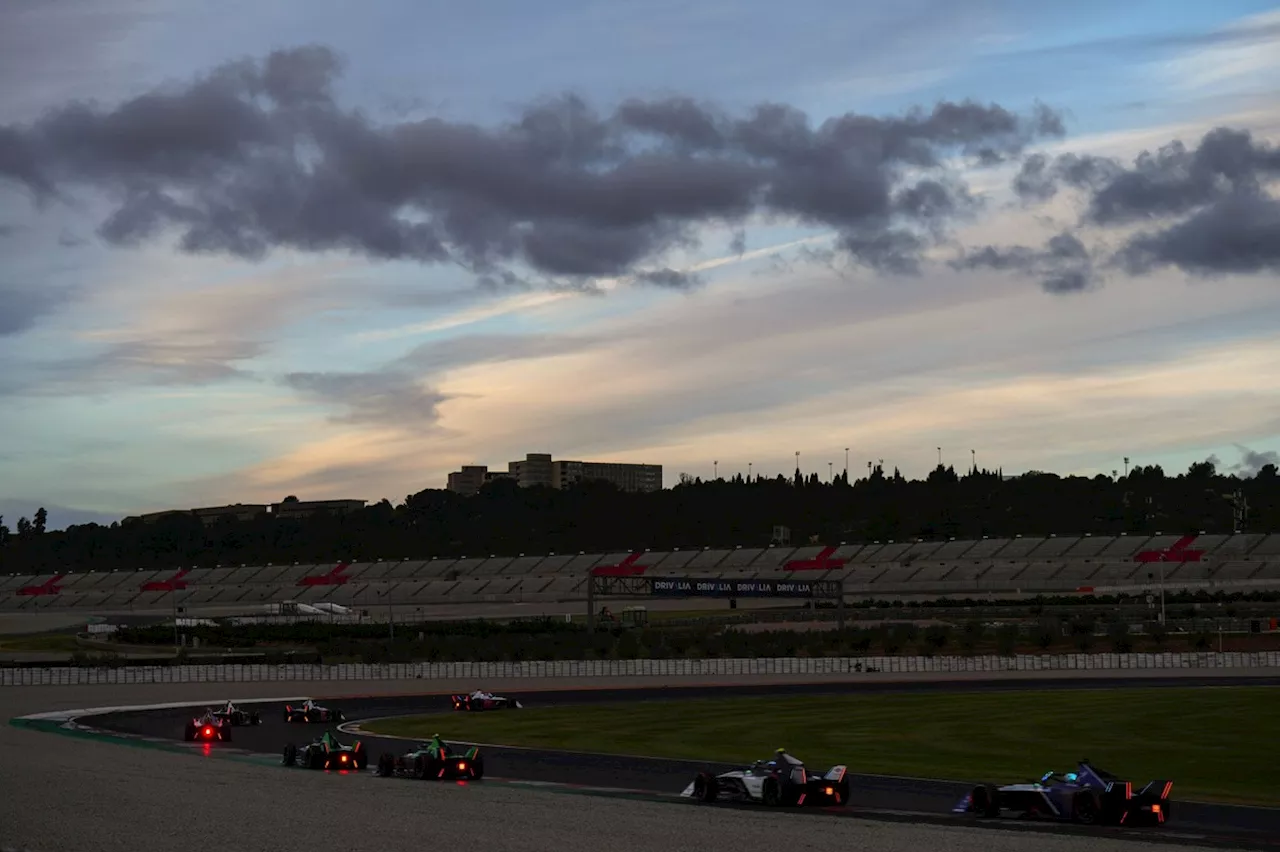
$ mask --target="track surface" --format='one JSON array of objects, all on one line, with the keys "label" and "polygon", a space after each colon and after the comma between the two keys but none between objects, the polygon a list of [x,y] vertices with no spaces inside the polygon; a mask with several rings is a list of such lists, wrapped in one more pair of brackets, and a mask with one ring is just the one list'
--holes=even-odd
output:
[{"label": "track surface", "polygon": [[[800,695],[855,693],[989,691],[1112,688],[1119,686],[1166,687],[1258,685],[1280,685],[1280,677],[1250,677],[1196,676],[1119,681],[1113,677],[1000,681],[936,682],[836,682],[654,688],[593,689],[516,693],[529,706],[560,706],[625,701],[787,694]],[[633,789],[669,794],[678,793],[700,768],[720,771],[737,767],[672,760],[488,747],[486,752],[489,775],[503,778]],[[852,774],[854,813],[865,810],[908,811],[945,815],[971,785],[964,783]],[[1266,840],[1280,838],[1280,809],[1175,802],[1176,829],[1256,846]],[[448,711],[450,706],[445,694],[425,694],[318,699],[344,711],[349,723],[383,717]],[[284,724],[280,705],[264,705],[262,726],[235,728],[233,746],[266,754],[279,754],[287,742],[302,743],[326,729],[320,725]],[[180,739],[183,725],[191,717],[189,708],[140,712],[122,712],[83,718],[84,722],[98,728],[152,737]],[[384,751],[403,752],[408,744],[404,741],[360,735],[373,757]],[[762,743],[762,754],[769,752],[774,744]],[[847,759],[856,767],[856,754]]]}]

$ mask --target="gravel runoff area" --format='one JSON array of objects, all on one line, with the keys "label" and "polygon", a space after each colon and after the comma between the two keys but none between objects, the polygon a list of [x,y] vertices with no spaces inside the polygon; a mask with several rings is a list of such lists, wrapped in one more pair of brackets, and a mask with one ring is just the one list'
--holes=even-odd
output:
[{"label": "gravel runoff area", "polygon": [[[467,847],[518,852],[631,850],[736,849],[763,845],[799,849],[851,848],[887,852],[939,848],[961,852],[1023,852],[1031,844],[1040,852],[1126,852],[1156,848],[1142,842],[1021,832],[724,809],[696,808],[477,784],[465,786],[387,781],[370,777],[276,771],[266,767],[21,730],[6,724],[0,731],[0,846],[40,852],[86,849],[137,852],[181,849],[185,852],[270,848],[283,852],[415,847],[430,837],[467,838]],[[469,682],[409,681],[318,684],[314,682],[7,688],[0,690],[0,711],[5,717],[52,710],[184,701],[203,702],[332,693],[396,694],[469,688]],[[583,687],[582,680],[522,681],[522,689]],[[653,685],[652,679],[613,679],[599,686]],[[1163,848],[1202,849],[1193,845],[1166,844]],[[491,685],[503,690],[517,685],[508,681]]]}]

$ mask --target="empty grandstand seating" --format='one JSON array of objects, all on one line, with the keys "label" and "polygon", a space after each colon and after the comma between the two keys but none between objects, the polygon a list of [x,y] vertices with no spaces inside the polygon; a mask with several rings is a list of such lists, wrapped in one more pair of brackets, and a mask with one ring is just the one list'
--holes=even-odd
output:
[{"label": "empty grandstand seating", "polygon": [[1166,588],[1249,589],[1280,588],[1280,535],[1255,535],[1155,536],[1063,536],[935,542],[901,542],[626,552],[415,559],[391,561],[97,572],[80,568],[35,576],[0,576],[0,610],[167,611],[174,607],[254,610],[279,601],[330,602],[361,608],[504,602],[534,603],[583,599],[591,573],[631,576],[700,576],[733,579],[839,579],[850,596],[957,595],[1152,589],[1162,578]]}]

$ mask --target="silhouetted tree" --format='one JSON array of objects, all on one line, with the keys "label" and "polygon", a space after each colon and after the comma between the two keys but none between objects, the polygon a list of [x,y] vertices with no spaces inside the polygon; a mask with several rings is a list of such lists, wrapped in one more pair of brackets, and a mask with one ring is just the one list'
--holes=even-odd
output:
[{"label": "silhouetted tree", "polygon": [[32,530],[36,535],[45,534],[47,526],[47,512],[43,507],[39,507],[36,512],[33,519]]},{"label": "silhouetted tree", "polygon": [[33,521],[19,520],[15,536],[0,531],[0,571],[25,573],[93,567],[99,570],[350,560],[592,552],[711,547],[767,547],[774,526],[789,526],[792,542],[841,542],[1082,534],[1231,533],[1235,505],[1229,496],[1242,491],[1249,507],[1246,532],[1280,531],[1280,478],[1274,464],[1245,479],[1199,465],[1176,477],[1167,477],[1159,466],[1136,467],[1126,476],[1062,477],[1041,471],[1006,480],[1001,470],[957,473],[952,467],[938,467],[924,480],[910,480],[875,463],[863,478],[824,483],[817,475],[735,477],[706,483],[686,474],[674,489],[648,494],[626,494],[605,483],[583,483],[572,489],[522,488],[512,479],[493,479],[471,498],[434,488],[406,496],[398,506],[385,499],[349,516],[271,517],[206,526],[190,514],[172,514],[153,523],[79,525],[37,536]]}]

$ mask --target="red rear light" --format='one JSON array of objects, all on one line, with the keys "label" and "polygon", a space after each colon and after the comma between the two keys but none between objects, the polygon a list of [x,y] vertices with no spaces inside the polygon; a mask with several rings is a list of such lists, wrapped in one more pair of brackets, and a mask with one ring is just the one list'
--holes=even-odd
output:
[{"label": "red rear light", "polygon": [[340,757],[340,761],[345,763],[346,762],[348,758],[346,754],[342,754]]},{"label": "red rear light", "polygon": [[204,731],[204,736],[208,737],[212,737],[213,733],[212,727],[205,726]]},{"label": "red rear light", "polygon": [[465,761],[460,761],[458,764],[458,769],[461,770],[466,770],[467,766],[467,765]]}]

